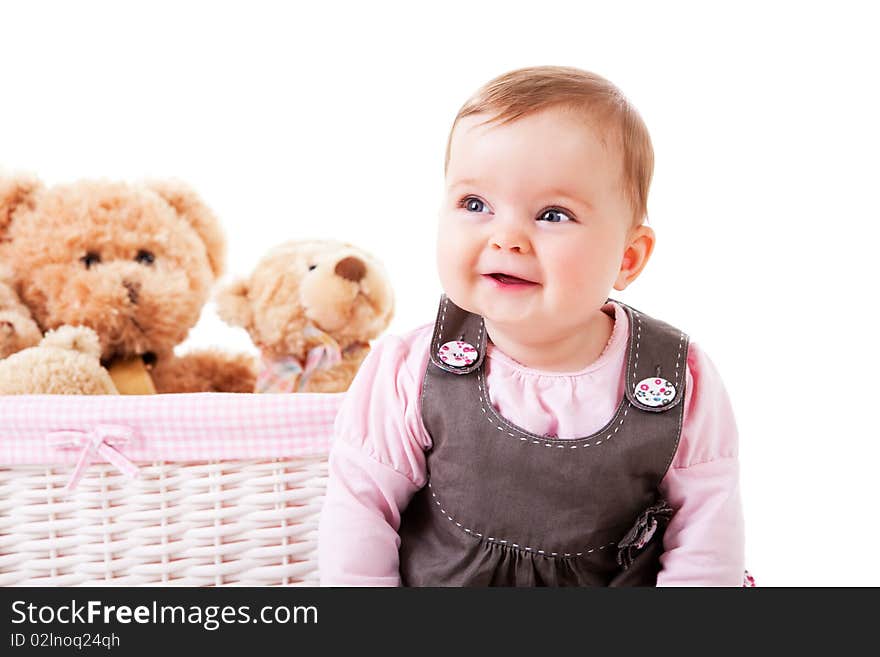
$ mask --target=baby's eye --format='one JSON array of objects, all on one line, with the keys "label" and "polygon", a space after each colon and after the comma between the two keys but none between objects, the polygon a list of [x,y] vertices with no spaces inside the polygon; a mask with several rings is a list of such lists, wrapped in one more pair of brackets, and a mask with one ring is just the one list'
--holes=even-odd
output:
[{"label": "baby's eye", "polygon": [[489,212],[489,209],[485,202],[476,197],[466,197],[460,203],[461,207],[465,208],[468,212],[481,213]]},{"label": "baby's eye", "polygon": [[556,223],[574,221],[573,217],[563,210],[556,208],[552,208],[542,212],[538,217],[538,221],[544,221]]}]

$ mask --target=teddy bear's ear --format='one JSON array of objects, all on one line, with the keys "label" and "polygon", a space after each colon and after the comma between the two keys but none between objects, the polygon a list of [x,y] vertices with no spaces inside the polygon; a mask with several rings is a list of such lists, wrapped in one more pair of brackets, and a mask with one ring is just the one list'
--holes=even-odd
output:
[{"label": "teddy bear's ear", "polygon": [[148,181],[145,185],[165,200],[175,211],[182,218],[190,224],[201,238],[206,248],[211,268],[216,279],[222,274],[225,263],[226,241],[218,221],[213,213],[204,203],[194,191],[184,184],[177,181]]},{"label": "teddy bear's ear", "polygon": [[248,296],[248,283],[243,280],[237,280],[219,291],[216,296],[217,312],[220,318],[230,325],[242,327],[249,330],[253,320],[252,306]]},{"label": "teddy bear's ear", "polygon": [[12,217],[16,209],[25,204],[33,204],[33,195],[43,186],[36,178],[29,176],[15,176],[13,177],[0,177],[0,240],[3,237],[12,221]]}]

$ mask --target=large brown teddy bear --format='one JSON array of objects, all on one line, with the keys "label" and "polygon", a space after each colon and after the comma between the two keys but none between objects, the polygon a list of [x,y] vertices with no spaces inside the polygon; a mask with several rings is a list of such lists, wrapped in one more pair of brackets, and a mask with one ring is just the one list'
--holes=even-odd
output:
[{"label": "large brown teddy bear", "polygon": [[[224,264],[225,242],[216,218],[192,190],[179,183],[164,182],[135,185],[103,181],[88,181],[48,188],[30,177],[0,177],[0,358],[37,344],[45,332],[67,325],[93,328],[101,343],[101,364],[108,368],[121,392],[194,392],[209,391],[252,392],[257,367],[252,357],[208,350],[175,357],[173,350],[195,325]],[[133,380],[135,390],[123,390],[115,373],[126,383]]]},{"label": "large brown teddy bear", "polygon": [[382,264],[368,253],[348,243],[329,240],[304,240],[285,243],[270,251],[259,263],[249,279],[236,282],[223,289],[218,296],[218,315],[231,325],[244,327],[262,353],[263,361],[256,392],[341,392],[346,390],[370,349],[369,341],[378,336],[389,324],[394,312],[394,300],[391,284]]}]

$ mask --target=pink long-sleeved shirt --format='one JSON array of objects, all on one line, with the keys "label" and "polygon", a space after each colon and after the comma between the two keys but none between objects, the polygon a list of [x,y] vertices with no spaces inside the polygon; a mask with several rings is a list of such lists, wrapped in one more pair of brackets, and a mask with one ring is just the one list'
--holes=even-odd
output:
[{"label": "pink long-sleeved shirt", "polygon": [[[400,515],[415,492],[427,482],[425,450],[431,448],[431,438],[421,422],[420,390],[428,358],[433,325],[428,324],[401,336],[387,335],[375,344],[348,391],[335,423],[335,437],[329,460],[330,476],[319,529],[319,566],[322,586],[399,586],[398,567]],[[684,419],[678,448],[659,490],[676,511],[666,531],[658,585],[741,586],[744,567],[744,537],[739,485],[736,426],[730,402],[716,368],[696,344],[689,343]],[[611,301],[605,308],[614,312],[614,328],[608,344],[598,359],[581,371],[570,373],[544,372],[525,367],[488,343],[486,357],[488,394],[496,410],[511,422],[540,435],[575,438],[596,432],[610,420],[624,395],[624,368],[629,327],[626,313]]]}]

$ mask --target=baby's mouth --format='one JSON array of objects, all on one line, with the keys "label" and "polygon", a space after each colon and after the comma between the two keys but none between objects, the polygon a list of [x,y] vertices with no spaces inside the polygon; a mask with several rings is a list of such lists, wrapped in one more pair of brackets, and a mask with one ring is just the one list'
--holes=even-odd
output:
[{"label": "baby's mouth", "polygon": [[501,283],[508,285],[537,285],[537,282],[531,281],[507,274],[499,273],[493,273],[485,275]]}]

